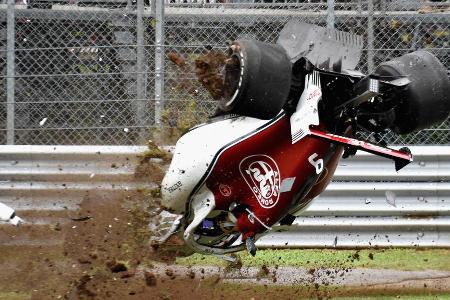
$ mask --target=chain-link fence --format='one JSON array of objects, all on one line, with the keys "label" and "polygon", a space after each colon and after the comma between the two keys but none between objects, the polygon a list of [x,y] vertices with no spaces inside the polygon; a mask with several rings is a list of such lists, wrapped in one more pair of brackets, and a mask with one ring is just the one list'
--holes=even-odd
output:
[{"label": "chain-link fence", "polygon": [[[431,51],[450,69],[450,1],[395,0],[321,0],[173,0],[167,1],[125,0],[0,0],[0,144],[141,144],[163,129],[187,127],[213,113],[216,107],[215,101],[195,76],[196,60],[214,59],[210,53],[221,54],[226,48],[228,42],[240,38],[254,38],[268,42],[275,42],[282,27],[292,18],[359,34],[364,37],[364,50],[358,69],[368,73],[381,62],[421,48]],[[434,128],[403,137],[397,137],[388,132],[382,136],[388,143],[447,144],[450,140],[449,121]]]}]

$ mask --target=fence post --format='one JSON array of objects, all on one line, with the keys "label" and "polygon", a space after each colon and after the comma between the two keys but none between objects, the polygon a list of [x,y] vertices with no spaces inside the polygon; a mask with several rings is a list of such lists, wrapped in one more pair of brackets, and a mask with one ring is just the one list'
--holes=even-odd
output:
[{"label": "fence post", "polygon": [[155,0],[155,22],[156,20],[155,29],[155,123],[157,126],[161,126],[161,116],[162,110],[164,103],[164,41],[164,0]]},{"label": "fence post", "polygon": [[334,0],[327,0],[327,28],[330,29],[334,29],[335,27],[335,23],[334,6]]},{"label": "fence post", "polygon": [[7,80],[7,122],[6,126],[7,132],[6,142],[9,146],[14,144],[15,114],[15,0],[8,0],[7,5],[7,68],[6,72]]},{"label": "fence post", "polygon": [[374,23],[373,19],[374,13],[374,7],[373,0],[368,0],[368,18],[367,27],[368,25],[367,32],[367,59],[368,73],[371,73],[374,69]]},{"label": "fence post", "polygon": [[143,0],[137,0],[137,10],[136,37],[137,41],[136,58],[136,70],[137,74],[136,81],[136,102],[136,122],[138,126],[143,126],[145,123],[146,102],[145,81],[145,69],[146,64],[145,60],[144,41],[144,31],[143,16],[144,4]]},{"label": "fence post", "polygon": [[[363,9],[362,0],[358,0],[357,5],[357,13],[360,17],[362,14]],[[356,24],[357,22],[357,27],[363,27],[361,26],[362,22],[361,18],[357,18]]]}]

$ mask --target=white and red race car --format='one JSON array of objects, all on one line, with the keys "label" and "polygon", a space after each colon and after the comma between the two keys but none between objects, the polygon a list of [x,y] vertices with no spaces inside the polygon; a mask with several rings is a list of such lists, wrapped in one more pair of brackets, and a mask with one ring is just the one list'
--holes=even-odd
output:
[{"label": "white and red race car", "polygon": [[354,70],[361,55],[363,44],[359,36],[291,20],[281,32],[277,44],[270,44],[252,40],[237,40],[230,46],[225,71],[225,97],[219,101],[219,112],[207,122],[193,128],[181,137],[177,143],[170,167],[162,183],[162,203],[166,209],[160,213],[160,223],[155,225],[153,241],[162,242],[175,233],[180,233],[187,244],[197,252],[220,255],[246,249],[253,255],[256,251],[255,240],[277,227],[291,225],[297,213],[324,190],[330,181],[340,159],[354,154],[358,150],[367,151],[393,160],[397,171],[413,160],[408,148],[395,149],[357,139],[356,135],[358,131],[379,132],[389,130],[404,135],[446,120],[450,111],[450,84],[447,71],[434,55],[425,51],[417,51],[381,64],[369,76]]}]

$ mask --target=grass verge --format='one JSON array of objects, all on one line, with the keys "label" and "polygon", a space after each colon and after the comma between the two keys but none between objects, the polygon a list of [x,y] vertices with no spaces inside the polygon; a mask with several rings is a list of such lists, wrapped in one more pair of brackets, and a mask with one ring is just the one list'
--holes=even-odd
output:
[{"label": "grass verge", "polygon": [[[241,261],[243,266],[253,266],[257,267],[268,266],[288,266],[310,268],[375,268],[405,270],[437,270],[450,271],[450,249],[422,249],[400,248],[394,248],[390,249],[339,250],[331,249],[270,249],[258,250],[256,256],[252,257],[245,252],[239,252],[237,255]],[[227,266],[227,262],[212,256],[194,254],[187,257],[177,258],[176,263],[182,265],[202,265]]]},{"label": "grass verge", "polygon": [[0,292],[0,300],[27,300],[31,299],[31,294],[22,292]]},{"label": "grass verge", "polygon": [[431,300],[433,299],[446,300],[450,299],[450,293],[446,291],[411,288],[413,289],[395,288],[371,287],[367,286],[347,287],[336,286],[292,285],[288,286],[276,285],[251,285],[223,283],[215,286],[215,289],[220,291],[220,293],[225,299],[232,298],[233,293],[239,290],[243,297],[268,300],[275,299],[322,299],[345,300],[367,299],[382,300],[392,299]]}]

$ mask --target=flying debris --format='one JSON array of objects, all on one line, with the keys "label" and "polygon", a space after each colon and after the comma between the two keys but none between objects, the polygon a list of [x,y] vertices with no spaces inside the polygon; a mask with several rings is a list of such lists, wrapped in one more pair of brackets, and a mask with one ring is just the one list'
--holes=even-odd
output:
[{"label": "flying debris", "polygon": [[15,214],[15,210],[8,206],[0,202],[0,221],[3,222],[7,222],[13,225],[17,226],[21,224],[22,223],[24,223],[22,219]]}]

